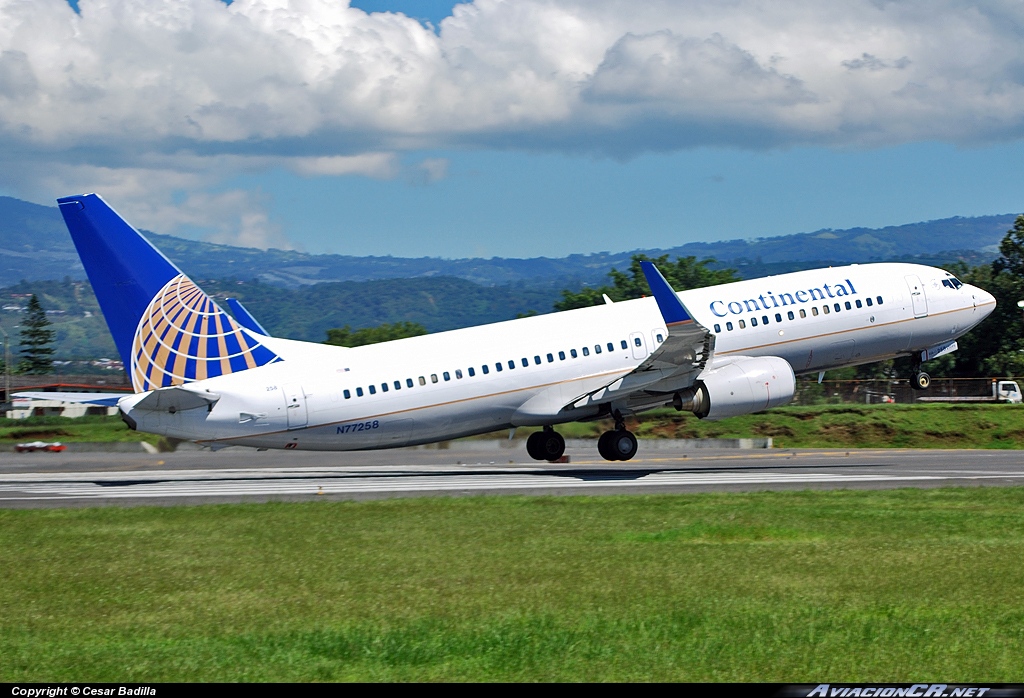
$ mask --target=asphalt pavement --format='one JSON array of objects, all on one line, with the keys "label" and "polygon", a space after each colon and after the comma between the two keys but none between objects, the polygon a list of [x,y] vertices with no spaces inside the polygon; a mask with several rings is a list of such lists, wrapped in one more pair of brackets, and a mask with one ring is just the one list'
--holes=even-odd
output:
[{"label": "asphalt pavement", "polygon": [[685,449],[662,443],[658,448],[641,448],[637,457],[626,463],[608,463],[590,446],[571,446],[567,451],[569,463],[540,463],[530,460],[521,444],[458,442],[450,448],[416,448],[363,452],[287,452],[231,448],[220,451],[194,450],[169,453],[0,453],[0,508],[53,507],[117,505],[178,505],[206,503],[518,494],[541,495],[593,495],[794,489],[874,488],[1024,485],[1024,451],[974,450]]}]

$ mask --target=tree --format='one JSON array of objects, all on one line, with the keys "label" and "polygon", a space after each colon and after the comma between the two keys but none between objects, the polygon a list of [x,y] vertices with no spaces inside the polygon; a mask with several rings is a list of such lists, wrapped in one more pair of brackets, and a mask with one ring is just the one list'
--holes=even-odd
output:
[{"label": "tree", "polygon": [[676,291],[680,291],[732,282],[741,280],[734,269],[713,270],[707,267],[716,261],[710,258],[699,261],[694,257],[677,257],[674,262],[669,261],[669,254],[654,259],[642,254],[632,256],[628,274],[613,268],[609,274],[613,284],[595,288],[585,288],[577,292],[562,290],[562,300],[555,303],[554,309],[559,311],[587,307],[603,303],[603,294],[616,301],[638,298],[651,293],[642,269],[640,261],[652,261]]},{"label": "tree", "polygon": [[26,318],[21,322],[20,341],[21,346],[20,353],[19,371],[28,374],[47,374],[52,372],[54,349],[52,345],[56,334],[50,327],[50,323],[36,295],[33,294],[28,304]]},{"label": "tree", "polygon": [[1005,270],[1018,277],[1024,277],[1024,215],[1019,215],[1016,219],[1012,229],[1007,232],[999,246],[1001,257],[992,263],[993,274],[997,275]]},{"label": "tree", "polygon": [[328,338],[324,344],[351,347],[361,346],[428,334],[426,329],[422,324],[411,322],[397,322],[393,324],[382,324],[376,327],[364,328],[353,330],[347,325],[341,328],[327,329]]}]

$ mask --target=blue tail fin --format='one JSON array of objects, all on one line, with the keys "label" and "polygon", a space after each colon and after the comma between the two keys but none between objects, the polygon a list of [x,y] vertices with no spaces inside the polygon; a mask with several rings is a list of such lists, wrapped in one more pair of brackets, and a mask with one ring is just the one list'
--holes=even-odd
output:
[{"label": "blue tail fin", "polygon": [[257,337],[241,328],[171,262],[127,223],[96,194],[58,198],[60,209],[89,278],[117,347],[136,391],[140,392],[244,370],[279,360]]}]

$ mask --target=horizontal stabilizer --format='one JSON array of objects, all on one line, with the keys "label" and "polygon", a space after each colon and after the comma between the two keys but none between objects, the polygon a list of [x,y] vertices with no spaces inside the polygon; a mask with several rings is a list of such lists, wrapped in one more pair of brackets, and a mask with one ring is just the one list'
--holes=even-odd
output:
[{"label": "horizontal stabilizer", "polygon": [[207,392],[198,392],[179,387],[172,387],[155,390],[132,406],[133,410],[175,412],[199,408],[208,408],[220,399],[220,395]]},{"label": "horizontal stabilizer", "polygon": [[228,305],[239,324],[251,331],[260,335],[269,336],[269,334],[265,329],[248,311],[238,299],[234,298],[226,298]]},{"label": "horizontal stabilizer", "polygon": [[63,402],[104,406],[116,406],[119,400],[132,394],[123,392],[117,393],[101,393],[49,392],[20,392],[11,394],[13,398],[21,398],[25,399],[59,401]]}]

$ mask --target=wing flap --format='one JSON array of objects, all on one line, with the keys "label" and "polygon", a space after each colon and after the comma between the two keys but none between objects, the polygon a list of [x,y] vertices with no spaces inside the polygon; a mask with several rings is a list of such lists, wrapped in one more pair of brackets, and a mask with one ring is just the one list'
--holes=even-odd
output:
[{"label": "wing flap", "polygon": [[715,337],[709,330],[696,321],[667,281],[654,264],[645,261],[640,263],[666,324],[668,336],[644,361],[631,372],[594,390],[576,397],[566,406],[579,408],[596,403],[625,398],[641,390],[649,394],[671,394],[691,386],[713,356]]}]

